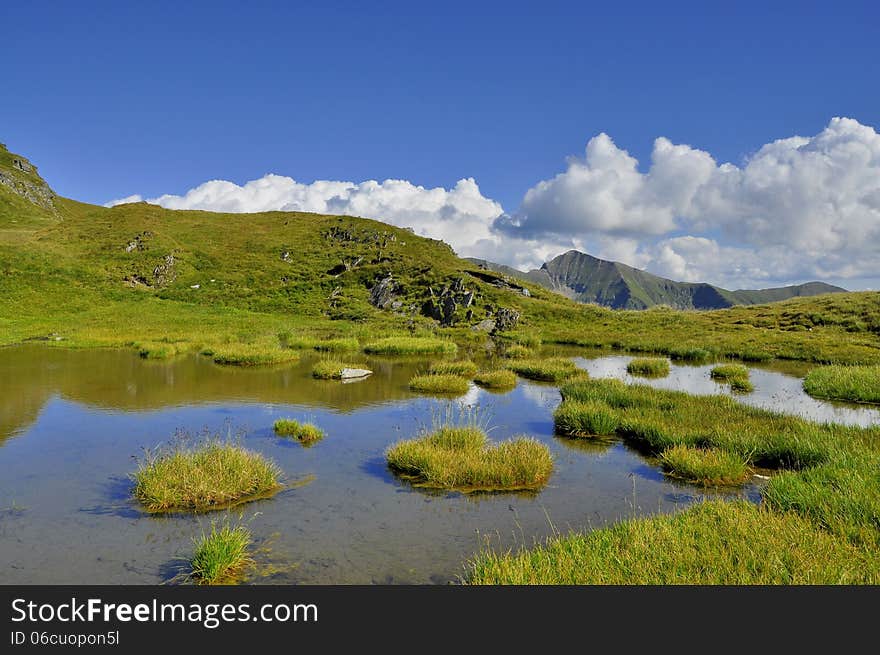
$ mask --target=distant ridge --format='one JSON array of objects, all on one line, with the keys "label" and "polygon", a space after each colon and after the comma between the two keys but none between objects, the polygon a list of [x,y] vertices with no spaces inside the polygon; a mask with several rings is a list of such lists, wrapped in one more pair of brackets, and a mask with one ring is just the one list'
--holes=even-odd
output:
[{"label": "distant ridge", "polygon": [[603,260],[575,250],[571,250],[543,264],[541,268],[525,272],[481,259],[469,258],[473,263],[486,269],[535,283],[580,302],[593,303],[617,309],[645,309],[658,305],[666,305],[678,309],[717,309],[740,305],[752,305],[785,300],[793,297],[845,292],[845,289],[821,282],[809,282],[805,284],[759,290],[728,290],[706,283],[690,283],[673,281],[621,263]]}]

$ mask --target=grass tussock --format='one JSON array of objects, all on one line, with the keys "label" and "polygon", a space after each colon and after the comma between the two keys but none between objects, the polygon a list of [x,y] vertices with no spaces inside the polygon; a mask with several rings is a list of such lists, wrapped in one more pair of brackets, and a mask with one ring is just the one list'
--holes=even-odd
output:
[{"label": "grass tussock", "polygon": [[409,383],[409,388],[413,391],[430,394],[457,395],[461,395],[467,392],[469,385],[468,380],[457,375],[417,375],[412,378]]},{"label": "grass tussock", "polygon": [[317,379],[341,379],[343,369],[348,368],[364,368],[363,365],[350,364],[337,360],[331,359],[327,359],[316,362],[312,370],[312,376]]},{"label": "grass tussock", "polygon": [[826,366],[811,370],[804,379],[803,386],[805,392],[812,396],[819,398],[865,403],[871,403],[880,404],[880,366]]},{"label": "grass tussock", "polygon": [[635,358],[628,363],[626,371],[632,375],[646,377],[664,377],[668,375],[670,371],[670,365],[668,360],[664,358]]},{"label": "grass tussock", "polygon": [[297,362],[300,356],[297,351],[290,349],[284,349],[277,345],[237,343],[238,344],[223,344],[206,347],[201,353],[210,356],[216,364],[231,365],[249,367],[283,364]]},{"label": "grass tussock", "polygon": [[432,364],[429,370],[429,374],[434,375],[453,375],[468,378],[473,378],[478,369],[475,363],[470,360],[458,360],[460,361],[439,362]]},{"label": "grass tussock", "polygon": [[729,384],[732,390],[745,393],[753,391],[754,387],[750,380],[749,370],[746,366],[739,364],[722,364],[713,367],[710,372],[710,375],[713,380]]},{"label": "grass tussock", "polygon": [[660,455],[662,466],[669,475],[693,483],[709,486],[731,485],[740,484],[748,480],[751,474],[751,470],[747,462],[740,455],[716,449],[704,449],[683,445],[678,445],[663,451]]},{"label": "grass tussock", "polygon": [[191,576],[196,583],[209,585],[224,584],[232,584],[240,581],[245,570],[253,562],[248,552],[252,541],[251,532],[244,526],[231,527],[227,522],[220,528],[213,522],[210,532],[193,541],[194,551],[190,561],[192,571]]},{"label": "grass tussock", "polygon": [[556,357],[544,359],[530,359],[510,362],[507,367],[518,375],[529,379],[559,383],[574,376],[580,372],[573,361],[565,358]]},{"label": "grass tussock", "polygon": [[503,369],[484,371],[478,372],[474,378],[474,382],[478,385],[487,389],[500,390],[513,389],[516,385],[517,379],[515,373],[509,370]]},{"label": "grass tussock", "polygon": [[201,511],[225,508],[249,500],[267,496],[281,489],[279,468],[264,456],[231,443],[218,440],[210,440],[191,448],[181,445],[168,450],[148,454],[132,477],[134,481],[134,497],[150,512]]},{"label": "grass tussock", "polygon": [[573,401],[561,403],[554,413],[554,422],[556,433],[564,436],[585,438],[597,436],[606,436],[613,435],[619,426],[619,419],[616,412],[603,402],[592,400],[583,402]]},{"label": "grass tussock", "polygon": [[312,423],[302,423],[294,419],[279,419],[274,422],[273,428],[275,433],[280,436],[292,437],[304,445],[311,445],[323,439],[325,435],[324,431]]},{"label": "grass tussock", "polygon": [[485,432],[477,426],[445,426],[424,437],[397,442],[386,451],[387,462],[392,470],[417,486],[467,491],[534,490],[545,486],[553,470],[553,459],[547,446],[532,438],[524,437],[498,443],[490,443]]},{"label": "grass tussock", "polygon": [[141,341],[134,344],[141,358],[151,360],[162,360],[169,359],[176,356],[182,352],[182,350],[179,344],[163,341]]},{"label": "grass tussock", "polygon": [[439,354],[454,354],[458,349],[454,342],[441,339],[425,337],[387,337],[364,345],[364,351],[369,354],[392,355],[416,355]]},{"label": "grass tussock", "polygon": [[535,355],[535,351],[525,345],[514,343],[506,348],[503,353],[505,357],[512,359],[524,359],[533,357]]},{"label": "grass tussock", "polygon": [[807,519],[792,513],[779,513],[750,503],[714,501],[704,503],[678,514],[625,521],[605,529],[556,537],[534,548],[500,553],[485,549],[470,562],[466,582],[470,584],[697,584],[877,584],[880,578],[877,560],[867,552],[818,528]]}]

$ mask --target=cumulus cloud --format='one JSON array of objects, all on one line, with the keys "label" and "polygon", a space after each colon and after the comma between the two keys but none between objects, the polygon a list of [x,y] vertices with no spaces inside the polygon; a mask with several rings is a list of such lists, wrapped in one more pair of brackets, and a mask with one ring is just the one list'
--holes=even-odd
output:
[{"label": "cumulus cloud", "polygon": [[[206,182],[181,195],[163,195],[146,201],[170,208],[238,212],[285,210],[354,215],[381,220],[448,243],[461,255],[481,257],[527,270],[571,248],[685,281],[706,281],[733,288],[764,286],[816,279],[878,281],[877,262],[880,258],[880,136],[874,129],[849,118],[834,118],[819,134],[811,137],[794,136],[765,144],[740,164],[719,163],[707,152],[660,137],[655,140],[647,170],[641,171],[638,161],[603,132],[589,140],[583,158],[570,158],[563,172],[528,189],[518,209],[508,215],[498,202],[483,196],[474,178],[460,179],[452,189],[422,187],[405,180],[352,182],[320,180],[307,184],[274,173],[241,185],[221,180]],[[143,200],[136,195],[106,203],[110,205]]]},{"label": "cumulus cloud", "polygon": [[[181,195],[163,195],[146,201],[170,209],[197,209],[224,212],[300,211],[339,215],[350,215],[378,219],[396,226],[413,228],[417,234],[446,241],[462,255],[479,255],[474,243],[493,239],[492,222],[503,212],[500,204],[482,195],[473,178],[460,179],[452,189],[419,187],[408,181],[391,179],[380,182],[371,180],[359,183],[319,180],[306,185],[286,176],[268,174],[263,177],[240,185],[222,179],[206,182]],[[107,206],[143,200],[139,195],[108,202]]]},{"label": "cumulus cloud", "polygon": [[584,159],[570,159],[566,171],[529,189],[515,214],[498,217],[495,228],[514,238],[565,240],[588,244],[598,256],[611,252],[626,255],[625,262],[679,279],[739,283],[830,277],[839,279],[877,277],[876,263],[880,254],[880,136],[874,129],[849,118],[835,118],[814,137],[790,137],[766,144],[739,166],[729,163],[718,165],[708,152],[656,138],[648,171],[640,172],[637,161],[603,133],[589,140]]}]

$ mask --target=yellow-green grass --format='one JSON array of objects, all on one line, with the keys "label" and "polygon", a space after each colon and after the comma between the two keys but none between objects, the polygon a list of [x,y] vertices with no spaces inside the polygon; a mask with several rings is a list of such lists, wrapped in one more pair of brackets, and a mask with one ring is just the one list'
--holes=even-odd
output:
[{"label": "yellow-green grass", "polygon": [[803,388],[809,395],[819,398],[865,403],[880,403],[880,366],[826,366],[811,370],[806,376],[803,382]]},{"label": "yellow-green grass", "polygon": [[417,486],[468,491],[537,490],[545,485],[553,470],[553,458],[547,446],[532,438],[523,437],[492,444],[483,430],[474,426],[453,427],[446,425],[428,436],[394,443],[386,452],[387,461],[392,470]]},{"label": "yellow-green grass", "polygon": [[617,412],[601,401],[590,400],[585,402],[567,401],[560,404],[554,413],[554,423],[556,432],[562,435],[581,438],[614,435],[619,425]]},{"label": "yellow-green grass", "polygon": [[628,363],[627,368],[628,373],[632,375],[647,377],[664,377],[668,375],[670,371],[670,365],[668,360],[664,358],[635,358]]},{"label": "yellow-green grass", "polygon": [[877,584],[880,580],[877,555],[828,533],[795,513],[780,513],[742,501],[732,502],[714,501],[703,503],[681,513],[625,521],[604,529],[555,537],[534,548],[498,553],[486,548],[469,563],[466,582],[472,584],[726,584]]},{"label": "yellow-green grass", "polygon": [[388,337],[371,342],[364,346],[364,351],[370,354],[393,355],[450,354],[454,354],[458,349],[454,342],[442,339],[423,337]]},{"label": "yellow-green grass", "polygon": [[327,359],[316,362],[312,370],[312,376],[318,379],[341,379],[343,369],[348,368],[363,368],[362,365],[349,364],[338,360]]},{"label": "yellow-green grass", "polygon": [[474,382],[481,387],[500,390],[505,389],[511,389],[515,387],[517,381],[516,376],[512,371],[504,369],[496,369],[498,370],[482,371],[478,372],[474,378]]},{"label": "yellow-green grass", "polygon": [[711,448],[706,449],[683,445],[677,445],[663,451],[660,455],[662,467],[670,476],[706,486],[736,485],[744,482],[750,478],[751,472],[749,465],[741,455]]},{"label": "yellow-green grass", "polygon": [[429,374],[434,375],[454,375],[466,378],[473,378],[477,371],[477,366],[472,360],[458,360],[460,361],[437,362],[432,364],[429,370]]},{"label": "yellow-green grass", "polygon": [[273,428],[275,433],[280,436],[292,437],[304,445],[311,445],[319,441],[324,438],[325,434],[321,429],[312,423],[307,422],[302,423],[294,419],[279,419],[274,422]]},{"label": "yellow-green grass", "polygon": [[504,350],[504,356],[511,359],[523,359],[533,357],[535,353],[530,347],[516,343],[509,346]]},{"label": "yellow-green grass", "polygon": [[179,345],[174,343],[161,341],[141,341],[134,344],[137,349],[140,356],[145,359],[156,360],[162,360],[171,358],[179,354],[182,350]]},{"label": "yellow-green grass", "polygon": [[312,346],[314,350],[321,352],[333,352],[357,350],[361,347],[356,338],[337,338],[335,339],[327,339],[318,341]]},{"label": "yellow-green grass", "polygon": [[149,453],[132,476],[134,481],[134,496],[148,512],[202,511],[224,508],[250,500],[270,496],[281,489],[281,472],[275,463],[260,454],[231,443],[215,440],[210,440],[193,447],[180,446],[156,453]]},{"label": "yellow-green grass", "polygon": [[233,344],[221,344],[205,347],[201,352],[211,357],[216,364],[242,366],[247,367],[273,365],[297,362],[300,356],[297,351],[290,349],[285,349],[275,345],[237,343]]},{"label": "yellow-green grass", "polygon": [[467,379],[456,375],[429,375],[417,375],[412,378],[409,383],[409,388],[414,391],[431,394],[440,394],[461,395],[467,392],[469,387],[469,383]]},{"label": "yellow-green grass", "polygon": [[194,551],[190,561],[192,571],[191,576],[196,583],[211,585],[236,583],[242,579],[245,569],[253,562],[248,552],[252,539],[250,531],[244,526],[231,527],[228,522],[219,528],[212,522],[211,531],[193,540]]},{"label": "yellow-green grass", "polygon": [[533,359],[513,361],[507,364],[507,368],[521,376],[529,379],[559,383],[579,373],[575,363],[569,359],[557,357],[542,359]]},{"label": "yellow-green grass", "polygon": [[734,391],[745,392],[750,392],[754,390],[754,387],[750,380],[750,376],[748,368],[740,364],[722,364],[716,366],[711,369],[710,374],[711,378],[717,381],[729,384]]}]

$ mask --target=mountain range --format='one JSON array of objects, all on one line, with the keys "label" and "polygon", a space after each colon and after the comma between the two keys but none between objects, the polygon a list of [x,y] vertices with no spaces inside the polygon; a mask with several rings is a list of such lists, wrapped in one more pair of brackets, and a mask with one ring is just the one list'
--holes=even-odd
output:
[{"label": "mountain range", "polygon": [[580,302],[597,304],[617,309],[645,309],[659,305],[666,305],[678,309],[717,309],[740,305],[753,305],[784,300],[795,297],[845,292],[843,288],[816,281],[798,285],[757,290],[728,290],[710,284],[673,281],[621,263],[600,259],[576,250],[571,250],[548,261],[539,268],[524,272],[514,268],[480,259],[470,258],[472,262],[482,268],[537,284]]}]

